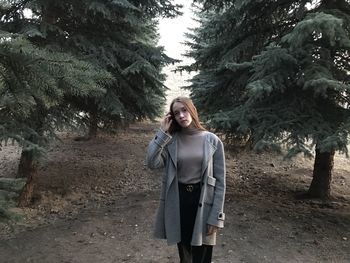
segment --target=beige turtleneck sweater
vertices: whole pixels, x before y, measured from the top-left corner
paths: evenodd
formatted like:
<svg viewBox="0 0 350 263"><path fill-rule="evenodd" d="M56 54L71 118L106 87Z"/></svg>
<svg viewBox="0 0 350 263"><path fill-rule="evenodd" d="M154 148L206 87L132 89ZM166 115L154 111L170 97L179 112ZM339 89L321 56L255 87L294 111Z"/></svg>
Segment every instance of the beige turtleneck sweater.
<svg viewBox="0 0 350 263"><path fill-rule="evenodd" d="M204 154L204 142L205 138L204 136L204 132L194 128L188 127L190 128L182 128L178 135L177 145L178 149L177 160L177 174L179 182L185 184L192 184L200 182L201 178L201 174L203 158Z"/></svg>

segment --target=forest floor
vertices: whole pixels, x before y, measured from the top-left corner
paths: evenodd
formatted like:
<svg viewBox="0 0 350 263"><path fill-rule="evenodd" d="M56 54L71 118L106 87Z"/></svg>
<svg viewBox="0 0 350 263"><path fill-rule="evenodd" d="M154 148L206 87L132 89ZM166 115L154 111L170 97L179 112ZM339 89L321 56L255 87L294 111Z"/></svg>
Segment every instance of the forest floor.
<svg viewBox="0 0 350 263"><path fill-rule="evenodd" d="M163 263L178 262L176 246L167 246L165 241L152 239L152 228L154 216L158 201L162 171L151 171L144 164L146 148L154 133L155 124L137 124L113 136L101 136L91 141L75 141L75 134L60 134L61 140L51 147L36 179L35 199L32 205L26 209L13 209L23 216L19 222L0 223L0 262L50 262L98 263L121 262L158 262ZM218 242L214 249L213 263L238 262L350 262L350 161L343 156L336 155L332 185L332 199L327 201L315 200L301 200L296 198L297 193L307 190L312 178L313 161L299 156L291 160L283 160L282 156L271 153L263 153L259 154L244 150L240 151L226 149L227 177L227 191L225 207L226 219L225 228L219 231ZM11 177L15 175L20 151L16 146L4 146L0 152L0 176Z"/></svg>

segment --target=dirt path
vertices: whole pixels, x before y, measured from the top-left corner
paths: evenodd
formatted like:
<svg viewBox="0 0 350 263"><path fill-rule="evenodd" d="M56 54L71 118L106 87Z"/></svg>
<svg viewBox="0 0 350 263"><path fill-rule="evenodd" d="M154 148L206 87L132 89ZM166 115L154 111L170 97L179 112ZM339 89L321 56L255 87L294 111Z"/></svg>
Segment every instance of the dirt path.
<svg viewBox="0 0 350 263"><path fill-rule="evenodd" d="M178 262L176 247L167 245L164 241L152 239L153 216L157 205L161 171L154 173L146 168L143 163L145 151L149 139L153 136L152 125L138 125L113 137L101 137L93 141L85 142L74 141L72 135L62 135L62 142L53 147L41 169L37 181L36 200L32 207L18 211L24 214L23 221L9 225L0 224L0 262L97 262L101 263L114 262ZM245 152L237 154L227 151L227 199L225 209L227 216L225 228L219 235L218 244L214 249L214 262L350 262L350 173L349 160L337 156L332 186L334 198L330 201L304 200L295 199L295 193L307 189L311 179L312 161L299 158L286 162L281 157L271 154L256 154ZM1 169L8 176L15 171L18 150L11 146L0 153Z"/></svg>

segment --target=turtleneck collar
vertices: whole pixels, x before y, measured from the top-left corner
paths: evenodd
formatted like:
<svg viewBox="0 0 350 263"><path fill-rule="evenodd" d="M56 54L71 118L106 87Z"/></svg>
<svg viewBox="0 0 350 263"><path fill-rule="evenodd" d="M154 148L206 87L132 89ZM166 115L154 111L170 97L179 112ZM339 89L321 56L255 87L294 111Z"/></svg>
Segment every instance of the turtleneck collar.
<svg viewBox="0 0 350 263"><path fill-rule="evenodd" d="M180 133L183 134L188 135L192 135L197 134L201 132L201 130L191 125L185 128L181 128Z"/></svg>

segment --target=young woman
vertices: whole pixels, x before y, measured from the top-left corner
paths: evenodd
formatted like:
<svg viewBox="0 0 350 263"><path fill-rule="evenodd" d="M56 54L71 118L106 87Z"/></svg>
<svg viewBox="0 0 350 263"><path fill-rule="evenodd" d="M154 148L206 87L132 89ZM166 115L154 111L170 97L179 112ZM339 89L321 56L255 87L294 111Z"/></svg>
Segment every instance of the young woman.
<svg viewBox="0 0 350 263"><path fill-rule="evenodd" d="M213 246L216 242L216 233L218 228L223 228L225 216L223 211L225 191L225 162L223 145L220 139L214 134L205 130L200 123L196 109L191 100L186 97L178 97L172 101L169 113L161 120L160 129L148 146L147 159L147 166L152 169L165 167L165 175L163 176L160 203L157 213L155 227L155 237L167 239L168 244L177 244L181 263L211 263Z"/></svg>

